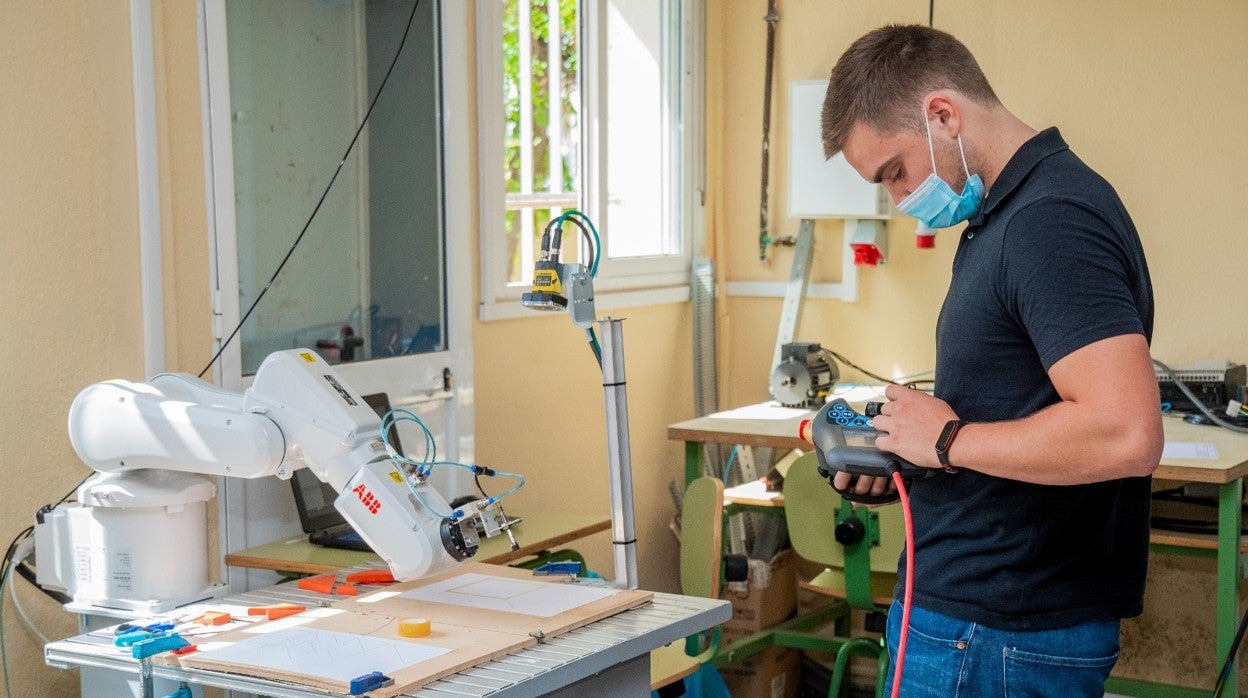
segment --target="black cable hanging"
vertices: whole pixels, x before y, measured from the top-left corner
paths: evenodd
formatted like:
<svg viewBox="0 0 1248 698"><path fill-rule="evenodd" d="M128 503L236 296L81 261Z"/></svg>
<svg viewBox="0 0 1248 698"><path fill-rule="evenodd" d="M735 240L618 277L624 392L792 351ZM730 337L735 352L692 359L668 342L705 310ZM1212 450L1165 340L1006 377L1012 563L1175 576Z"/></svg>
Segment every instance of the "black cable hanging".
<svg viewBox="0 0 1248 698"><path fill-rule="evenodd" d="M420 0L416 0L414 4L398 48L365 114L327 185L300 232L264 287L211 359L198 375L201 379L218 359L238 333L280 274L307 232L355 146L377 103L386 86L406 43Z"/></svg>

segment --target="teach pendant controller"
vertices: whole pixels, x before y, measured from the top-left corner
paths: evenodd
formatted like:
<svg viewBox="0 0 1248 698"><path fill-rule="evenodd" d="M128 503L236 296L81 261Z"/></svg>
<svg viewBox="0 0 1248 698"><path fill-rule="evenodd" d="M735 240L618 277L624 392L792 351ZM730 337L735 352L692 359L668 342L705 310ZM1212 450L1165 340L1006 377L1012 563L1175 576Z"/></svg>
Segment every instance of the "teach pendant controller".
<svg viewBox="0 0 1248 698"><path fill-rule="evenodd" d="M835 472L844 472L859 476L889 477L892 470L896 469L904 478L921 478L933 476L937 470L917 466L893 453L881 450L875 446L876 439L883 433L871 426L871 417L877 416L883 403L877 402L866 403L865 414L856 412L842 397L825 404L811 420L803 421L800 430L800 437L813 444L817 455L820 475L830 480ZM860 495L863 501L869 501L869 496ZM854 487L852 482L847 489Z"/></svg>

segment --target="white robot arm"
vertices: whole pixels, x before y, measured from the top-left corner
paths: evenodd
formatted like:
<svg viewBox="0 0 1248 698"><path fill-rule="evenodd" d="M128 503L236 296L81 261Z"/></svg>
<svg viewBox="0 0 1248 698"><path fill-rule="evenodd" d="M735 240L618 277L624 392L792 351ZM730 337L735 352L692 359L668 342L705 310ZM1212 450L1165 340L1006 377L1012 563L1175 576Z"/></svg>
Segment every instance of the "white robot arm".
<svg viewBox="0 0 1248 698"><path fill-rule="evenodd" d="M105 474L146 469L251 478L273 475L286 479L298 467L306 467L340 493L334 506L390 567L397 580L413 579L446 570L471 557L477 551L478 535L473 520L494 515L487 501L463 507L466 517L444 518L452 509L437 490L413 468L395 465L380 438L380 421L374 410L320 357L310 350L298 349L272 353L259 368L252 387L239 396L185 374L163 374L146 383L110 381L89 386L75 399L69 415L69 432L74 449L90 467ZM499 532L491 520L484 529Z"/></svg>

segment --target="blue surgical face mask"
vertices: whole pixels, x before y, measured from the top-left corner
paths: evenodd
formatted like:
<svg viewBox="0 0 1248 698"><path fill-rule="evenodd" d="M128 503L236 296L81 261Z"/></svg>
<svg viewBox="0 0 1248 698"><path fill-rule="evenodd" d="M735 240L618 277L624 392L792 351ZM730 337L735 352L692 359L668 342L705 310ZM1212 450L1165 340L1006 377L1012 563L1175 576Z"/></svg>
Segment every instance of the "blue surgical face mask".
<svg viewBox="0 0 1248 698"><path fill-rule="evenodd" d="M963 166L968 178L961 195L956 195L948 184L936 174L936 165L930 123L924 114L924 122L926 126L933 171L912 193L896 205L898 209L920 221L930 228L946 228L967 220L978 212L982 203L984 188L982 180L978 174L971 175L967 166L960 133L957 138Z"/></svg>

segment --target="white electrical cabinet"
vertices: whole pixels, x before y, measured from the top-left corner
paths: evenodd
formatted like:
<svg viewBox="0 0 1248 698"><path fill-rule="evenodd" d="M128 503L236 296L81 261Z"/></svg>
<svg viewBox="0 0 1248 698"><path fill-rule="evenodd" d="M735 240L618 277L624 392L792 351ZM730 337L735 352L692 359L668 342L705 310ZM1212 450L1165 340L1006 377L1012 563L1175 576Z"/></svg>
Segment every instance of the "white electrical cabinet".
<svg viewBox="0 0 1248 698"><path fill-rule="evenodd" d="M851 167L840 153L830 159L824 159L821 135L821 112L827 81L812 80L790 82L789 123L788 214L795 218L857 218L882 219L891 217L893 208L889 195L883 187L866 181Z"/></svg>

